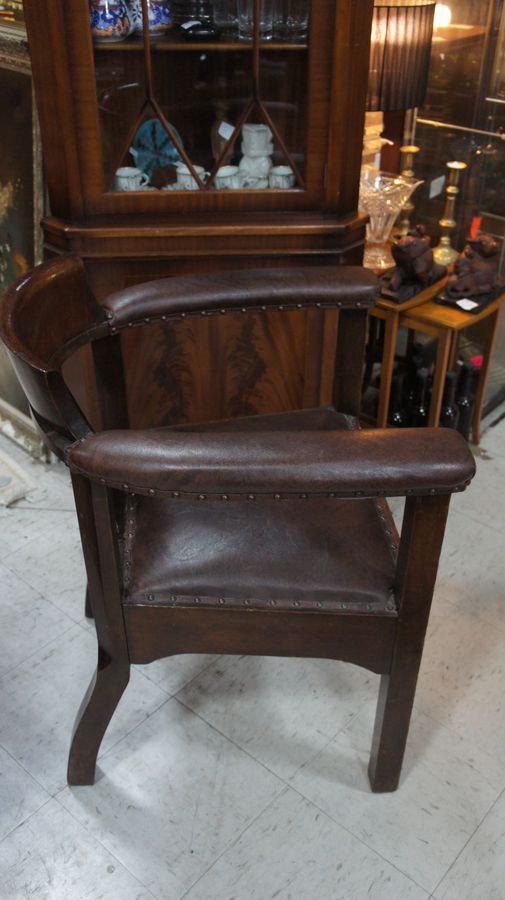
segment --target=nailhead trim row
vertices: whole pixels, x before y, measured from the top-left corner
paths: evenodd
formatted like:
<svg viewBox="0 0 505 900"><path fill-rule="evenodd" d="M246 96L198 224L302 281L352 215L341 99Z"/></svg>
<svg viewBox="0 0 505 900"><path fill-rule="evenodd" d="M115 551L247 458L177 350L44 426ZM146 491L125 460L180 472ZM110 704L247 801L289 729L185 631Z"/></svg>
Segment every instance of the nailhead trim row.
<svg viewBox="0 0 505 900"><path fill-rule="evenodd" d="M177 321L200 316L205 317L238 313L279 312L318 309L367 309L375 304L363 304L360 300L345 304L341 301L334 301L330 303L313 302L305 303L252 306L238 308L202 309L192 310L188 312L166 313L131 320L121 325L114 324L116 314L112 310L104 308L108 326L113 334L126 328L137 327L158 322L165 322L169 320Z"/></svg>
<svg viewBox="0 0 505 900"><path fill-rule="evenodd" d="M201 501L230 500L244 501L265 500L311 500L327 498L331 499L376 498L387 496L392 497L441 495L463 491L472 481L467 479L461 484L452 486L412 488L401 490L393 490L377 489L373 491L362 490L344 491L327 491L304 493L285 491L281 493L273 493L269 492L253 494L242 492L233 492L222 494L217 492L199 493L195 491L186 491L148 488L145 486L128 484L90 475L90 473L68 461L71 470L109 487L125 491L132 494L137 493L141 495L169 497L175 499L197 499Z"/></svg>
<svg viewBox="0 0 505 900"><path fill-rule="evenodd" d="M136 529L136 499L134 494L128 496L126 507L125 532L123 542L123 585L126 591L129 585L132 563L133 551Z"/></svg>
<svg viewBox="0 0 505 900"><path fill-rule="evenodd" d="M190 608L196 606L202 608L223 608L232 609L243 608L259 611L275 610L280 612L287 611L313 612L318 611L329 613L344 613L351 614L355 613L396 616L397 612L394 597L391 593L387 601L372 603L362 603L354 601L328 601L297 599L290 601L273 599L260 601L253 598L239 599L235 598L175 595L166 591L161 591L154 593L149 592L144 594L138 593L127 595L123 601L124 607L133 607L147 605L162 607Z"/></svg>

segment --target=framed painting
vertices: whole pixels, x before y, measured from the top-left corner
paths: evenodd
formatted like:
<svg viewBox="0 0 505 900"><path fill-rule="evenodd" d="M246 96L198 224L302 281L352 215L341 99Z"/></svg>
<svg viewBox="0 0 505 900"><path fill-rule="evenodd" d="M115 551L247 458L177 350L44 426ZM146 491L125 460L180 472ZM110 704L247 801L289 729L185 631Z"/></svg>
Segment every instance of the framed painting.
<svg viewBox="0 0 505 900"><path fill-rule="evenodd" d="M12 28L24 28L24 19L23 4L22 0L0 0L0 25Z"/></svg>
<svg viewBox="0 0 505 900"><path fill-rule="evenodd" d="M42 235L40 224L43 213L44 198L41 146L26 36L12 31L8 34L2 16L9 8L12 16L22 12L22 4L13 2L2 4L0 0L0 146L0 295L4 293L15 279L42 260ZM14 436L32 452L40 442L28 416L26 402L3 349L0 353L0 431L5 431Z"/></svg>

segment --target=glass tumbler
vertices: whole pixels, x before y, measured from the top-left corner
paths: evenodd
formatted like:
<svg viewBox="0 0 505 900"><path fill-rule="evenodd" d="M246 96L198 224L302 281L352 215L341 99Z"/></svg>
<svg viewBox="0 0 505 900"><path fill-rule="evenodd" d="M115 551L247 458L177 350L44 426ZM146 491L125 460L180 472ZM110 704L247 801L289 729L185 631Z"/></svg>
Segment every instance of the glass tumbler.
<svg viewBox="0 0 505 900"><path fill-rule="evenodd" d="M254 0L237 0L238 21L239 39L250 41L254 35L254 11L255 5ZM275 0L260 0L259 9L260 20L259 27L260 41L266 41L271 40L273 36L273 9Z"/></svg>
<svg viewBox="0 0 505 900"><path fill-rule="evenodd" d="M288 41L293 42L307 40L309 15L310 0L275 0L273 19L273 31L274 37L284 41Z"/></svg>
<svg viewBox="0 0 505 900"><path fill-rule="evenodd" d="M217 28L226 35L232 35L237 33L237 0L213 0L214 22Z"/></svg>

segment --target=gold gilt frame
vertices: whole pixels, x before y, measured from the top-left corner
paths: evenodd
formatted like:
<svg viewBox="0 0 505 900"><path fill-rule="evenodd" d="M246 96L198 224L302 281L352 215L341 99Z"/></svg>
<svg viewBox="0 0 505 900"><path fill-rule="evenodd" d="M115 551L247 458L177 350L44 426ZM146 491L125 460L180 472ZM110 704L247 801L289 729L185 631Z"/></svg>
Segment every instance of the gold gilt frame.
<svg viewBox="0 0 505 900"><path fill-rule="evenodd" d="M0 19L0 85L3 70L24 74L30 81L32 120L32 180L33 202L33 256L35 264L41 263L43 256L42 231L40 225L45 205L42 160L42 149L33 84L31 77L31 67L26 34L18 24L4 24ZM0 432L14 440L34 456L46 458L46 450L38 432L30 418L22 411L2 397L0 384Z"/></svg>

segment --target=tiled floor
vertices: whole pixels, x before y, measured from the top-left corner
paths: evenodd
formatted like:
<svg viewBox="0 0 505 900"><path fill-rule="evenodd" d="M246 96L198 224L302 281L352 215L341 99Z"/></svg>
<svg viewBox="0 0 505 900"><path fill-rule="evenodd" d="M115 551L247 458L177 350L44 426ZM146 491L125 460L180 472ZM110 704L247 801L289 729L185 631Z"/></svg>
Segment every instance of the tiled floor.
<svg viewBox="0 0 505 900"><path fill-rule="evenodd" d="M84 576L72 499L65 469L33 463L4 438L0 445L37 477L38 488L29 498L0 513L0 899L128 900L149 898L207 900L505 900L505 419L484 435L475 483L467 493L454 497L400 790L393 795L371 795L366 774L378 678L356 667L325 661L193 656L176 658L137 669L102 744L97 782L94 787L68 788L65 782L66 758L73 720L96 660L93 628L83 617Z"/></svg>

